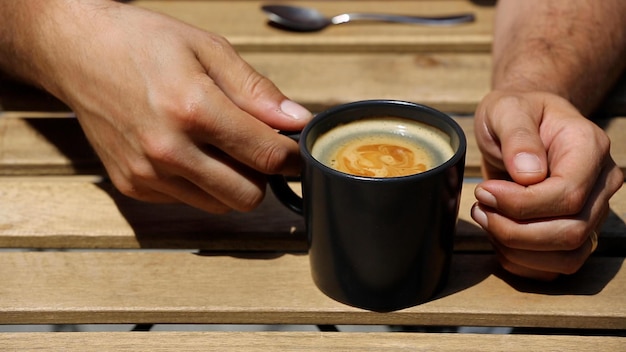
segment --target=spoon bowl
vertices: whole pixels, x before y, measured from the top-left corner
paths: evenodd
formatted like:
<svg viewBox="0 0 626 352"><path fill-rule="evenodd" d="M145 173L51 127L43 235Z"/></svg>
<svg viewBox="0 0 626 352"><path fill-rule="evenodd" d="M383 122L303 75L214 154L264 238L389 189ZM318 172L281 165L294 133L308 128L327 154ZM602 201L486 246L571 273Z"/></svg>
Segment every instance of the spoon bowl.
<svg viewBox="0 0 626 352"><path fill-rule="evenodd" d="M325 16L316 9L304 7L285 5L265 5L261 7L271 23L282 29L304 32L319 31L333 24L341 24L357 20L417 24L435 26L446 26L472 22L476 19L472 13L465 13L442 16L409 16L388 14L372 13L347 13L334 16L329 18Z"/></svg>

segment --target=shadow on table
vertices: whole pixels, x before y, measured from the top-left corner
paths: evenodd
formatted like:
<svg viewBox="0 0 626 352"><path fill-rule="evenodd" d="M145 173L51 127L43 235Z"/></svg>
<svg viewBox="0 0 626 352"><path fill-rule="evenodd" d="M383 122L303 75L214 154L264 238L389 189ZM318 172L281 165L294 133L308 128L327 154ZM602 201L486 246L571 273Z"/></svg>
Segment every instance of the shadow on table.
<svg viewBox="0 0 626 352"><path fill-rule="evenodd" d="M563 275L551 282L545 282L523 278L509 273L500 266L492 252L480 250L484 248L485 235L476 224L465 221L459 221L459 228L465 227L463 233L473 234L459 243L459 245L470 250L457 252L453 258L448 284L440 295L434 299L450 295L476 285L490 276L495 275L513 288L521 292L551 295L594 295L600 293L615 277L623 267L626 250L626 224L615 211L610 211L608 218L605 222L600 235L598 248L577 273L569 275Z"/></svg>
<svg viewBox="0 0 626 352"><path fill-rule="evenodd" d="M307 247L303 219L283 206L268 191L268 195L256 210L248 213L233 212L221 215L210 214L195 208L182 204L155 204L138 201L122 195L111 183L105 181L97 185L109 195L134 232L136 240L140 248L183 249L194 249L218 251L280 251L293 252L306 251Z"/></svg>
<svg viewBox="0 0 626 352"><path fill-rule="evenodd" d="M486 253L474 253L470 254L456 253L453 256L447 284L443 289L433 300L439 299L468 289L477 285L489 277L500 267L492 253L484 252Z"/></svg>
<svg viewBox="0 0 626 352"><path fill-rule="evenodd" d="M545 282L527 279L510 274L500 267L493 273L517 290L523 292L553 295L594 295L602 291L613 279L622 268L626 251L626 225L619 215L611 210L605 222L600 235L597 250L587 261L579 271L570 275L562 275L552 282Z"/></svg>
<svg viewBox="0 0 626 352"><path fill-rule="evenodd" d="M476 5L481 6L490 7L494 7L496 4L497 0L470 0L470 2Z"/></svg>
<svg viewBox="0 0 626 352"><path fill-rule="evenodd" d="M598 109L594 112L592 117L594 121L605 119L617 116L626 116L626 71L623 72L618 80L605 96L605 97ZM598 122L599 126L605 129L605 124L608 120Z"/></svg>
<svg viewBox="0 0 626 352"><path fill-rule="evenodd" d="M493 273L515 289L521 292L549 295L594 295L599 293L612 281L623 266L624 257L591 257L577 273L570 275L563 275L551 282L545 282L527 279L515 276L499 268Z"/></svg>
<svg viewBox="0 0 626 352"><path fill-rule="evenodd" d="M104 174L104 168L96 154L90 145L77 119L75 118L49 118L25 117L24 119L32 129L36 131L43 136L62 154L72 163L68 166L73 170L72 174ZM45 165L45 173L55 173L54 170L50 170L51 165ZM57 166L62 169L64 165Z"/></svg>
<svg viewBox="0 0 626 352"><path fill-rule="evenodd" d="M0 71L0 104L1 110L8 111L33 111L56 112L66 112L70 111L69 107L54 96L43 90L17 80L12 78Z"/></svg>
<svg viewBox="0 0 626 352"><path fill-rule="evenodd" d="M487 254L481 256L476 254L468 255L459 254L454 257L448 283L441 293L433 299L442 298L462 291L477 285L492 275L496 276L516 290L521 292L548 295L594 295L600 293L615 277L622 268L624 261L624 257L591 257L577 273L570 275L563 275L552 282L546 282L528 279L516 276L505 271L496 260L495 255Z"/></svg>
<svg viewBox="0 0 626 352"><path fill-rule="evenodd" d="M306 253L308 247L302 218L285 208L269 191L260 207L249 213L233 213L225 215L212 215L185 205L177 204L153 204L136 201L121 194L108 182L101 182L98 186L109 194L135 233L136 240L141 248L199 249L201 255L231 255L254 259L270 259L288 252ZM541 282L520 278L505 272L495 260L484 233L475 223L460 219L457 227L463 231L455 240L456 251L453 257L448 283L439 297L447 296L477 285L491 275L495 275L519 291L558 295L592 295L601 291L618 273L623 263L623 250L617 257L597 257L611 252L609 247L612 239L615 243L622 243L626 232L626 224L617 214L611 212L601 235L598 251L578 273L562 277L553 282Z"/></svg>
<svg viewBox="0 0 626 352"><path fill-rule="evenodd" d="M234 213L223 215L213 215L185 205L177 204L150 204L131 199L121 194L107 181L98 184L115 202L120 212L133 229L140 248L189 249L198 249L197 255L208 256L223 255L254 260L274 259L286 253L298 253L305 255L308 249L303 219L285 208L273 195L270 190L260 207L249 213ZM497 264L490 259L483 269L466 262L468 256L455 254L453 258L451 279L445 290L445 296L467 289L481 282L492 274ZM456 236L456 247L467 248L486 247L487 240L483 232L473 223L460 219L458 227L466 230L471 229L469 236ZM464 272L463 268L473 268L468 272Z"/></svg>
<svg viewBox="0 0 626 352"><path fill-rule="evenodd" d="M302 252L308 250L304 221L302 217L292 212L281 204L269 189L264 200L256 210L247 213L233 212L223 215L210 214L183 204L154 204L138 201L122 195L108 180L96 184L113 200L121 214L132 228L140 248L191 249L218 251L271 251ZM464 232L455 238L455 250L474 251L491 250L483 231L474 224L460 219L457 228Z"/></svg>

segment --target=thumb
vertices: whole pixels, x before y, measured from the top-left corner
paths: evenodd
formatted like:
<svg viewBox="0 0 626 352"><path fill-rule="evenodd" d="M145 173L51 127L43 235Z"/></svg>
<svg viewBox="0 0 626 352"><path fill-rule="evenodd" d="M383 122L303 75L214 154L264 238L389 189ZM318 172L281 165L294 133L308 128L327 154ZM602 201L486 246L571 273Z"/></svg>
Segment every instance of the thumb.
<svg viewBox="0 0 626 352"><path fill-rule="evenodd" d="M518 103L506 107L502 106L497 110L502 113L498 116L490 116L498 122L492 123L492 131L500 142L503 162L507 172L516 183L527 186L543 181L547 177L548 169L546 148L540 136L540 123L542 118L540 109L533 109L528 105Z"/></svg>
<svg viewBox="0 0 626 352"><path fill-rule="evenodd" d="M501 144L502 154L502 159L507 172L516 183L526 186L541 182L547 177L548 171L546 149L539 134L539 126L536 120L523 111L518 111L507 118L505 123L502 123L499 131L495 131Z"/></svg>
<svg viewBox="0 0 626 352"><path fill-rule="evenodd" d="M260 74L237 54L234 48L223 38L218 37L220 45L216 47L214 39L211 46L199 48L198 59L207 70L209 76L232 102L240 108L273 128L289 131L301 130L312 117L311 112L295 102L289 99L267 78ZM219 54L215 55L217 50Z"/></svg>

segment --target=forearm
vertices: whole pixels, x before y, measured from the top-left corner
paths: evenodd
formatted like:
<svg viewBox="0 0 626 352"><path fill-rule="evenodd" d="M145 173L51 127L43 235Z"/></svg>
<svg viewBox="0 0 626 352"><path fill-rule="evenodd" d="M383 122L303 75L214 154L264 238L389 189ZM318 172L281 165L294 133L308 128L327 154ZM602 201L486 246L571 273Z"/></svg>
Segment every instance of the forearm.
<svg viewBox="0 0 626 352"><path fill-rule="evenodd" d="M0 1L0 66L0 70L12 76L43 88L58 96L62 94L56 85L59 81L63 66L68 61L69 57L77 54L76 41L89 42L89 38L80 38L90 36L80 29L81 17L95 16L97 13L87 11L112 2L108 0L22 0L20 1ZM92 18L87 20L95 26L96 21Z"/></svg>
<svg viewBox="0 0 626 352"><path fill-rule="evenodd" d="M34 56L36 51L33 45L39 35L37 14L44 3L40 1L0 1L0 22L4 24L0 28L0 69L6 73L19 78L33 82L35 73L33 67L38 60Z"/></svg>
<svg viewBox="0 0 626 352"><path fill-rule="evenodd" d="M613 84L626 64L626 0L499 0L497 7L493 52L493 88L523 91L539 90L555 93L569 100L583 112L587 113L597 105L605 93Z"/></svg>

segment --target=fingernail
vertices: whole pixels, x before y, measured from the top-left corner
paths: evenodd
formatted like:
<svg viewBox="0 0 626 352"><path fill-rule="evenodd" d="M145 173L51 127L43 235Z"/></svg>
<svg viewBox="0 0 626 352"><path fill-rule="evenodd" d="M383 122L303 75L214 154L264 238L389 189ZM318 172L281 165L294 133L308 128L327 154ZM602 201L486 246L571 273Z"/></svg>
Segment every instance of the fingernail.
<svg viewBox="0 0 626 352"><path fill-rule="evenodd" d="M472 217L481 227L486 228L487 228L488 224L488 219L486 214L478 205L474 205L471 212Z"/></svg>
<svg viewBox="0 0 626 352"><path fill-rule="evenodd" d="M313 116L309 111L300 105L290 100L285 100L280 104L280 108L283 113L297 120L302 120L309 119Z"/></svg>
<svg viewBox="0 0 626 352"><path fill-rule="evenodd" d="M497 208L497 201L494 195L481 187L477 187L475 191L475 196L477 200L481 203L485 205L493 208Z"/></svg>
<svg viewBox="0 0 626 352"><path fill-rule="evenodd" d="M523 152L516 155L514 160L514 164L517 172L522 173L539 173L543 171L541 162L538 156L528 153Z"/></svg>

